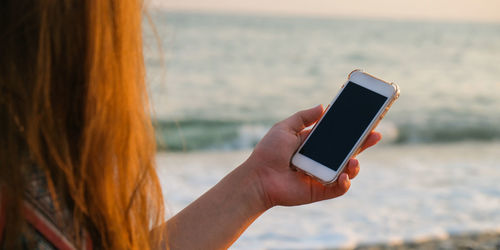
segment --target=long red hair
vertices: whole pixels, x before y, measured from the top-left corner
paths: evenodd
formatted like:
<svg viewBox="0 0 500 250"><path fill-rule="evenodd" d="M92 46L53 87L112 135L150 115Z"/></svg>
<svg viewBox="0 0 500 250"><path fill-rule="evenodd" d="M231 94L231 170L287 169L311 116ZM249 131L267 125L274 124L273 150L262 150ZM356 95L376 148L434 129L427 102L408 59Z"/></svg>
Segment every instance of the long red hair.
<svg viewBox="0 0 500 250"><path fill-rule="evenodd" d="M49 190L55 200L62 203L56 205L71 209L78 233L84 230L90 232L95 247L107 249L150 249L159 239L151 239L150 230L164 221L164 208L161 189L155 169L154 155L156 150L145 81L141 26L142 20L142 2L137 0L103 0L69 1L61 0L39 1L3 0L0 5L0 108L0 182L8 196L7 209L9 214L4 239L14 245L24 222L20 213L20 206L26 184L23 180L28 164L35 164L46 173Z"/></svg>

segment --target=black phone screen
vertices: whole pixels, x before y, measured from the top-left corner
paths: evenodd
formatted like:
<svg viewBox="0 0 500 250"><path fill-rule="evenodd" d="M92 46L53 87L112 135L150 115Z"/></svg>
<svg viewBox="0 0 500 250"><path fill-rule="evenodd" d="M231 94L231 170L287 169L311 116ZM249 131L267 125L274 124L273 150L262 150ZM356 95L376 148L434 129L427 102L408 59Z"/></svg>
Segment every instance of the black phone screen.
<svg viewBox="0 0 500 250"><path fill-rule="evenodd" d="M299 152L311 159L326 166L336 172L344 160L386 101L388 98L352 82L348 82L342 91L311 135L308 140Z"/></svg>

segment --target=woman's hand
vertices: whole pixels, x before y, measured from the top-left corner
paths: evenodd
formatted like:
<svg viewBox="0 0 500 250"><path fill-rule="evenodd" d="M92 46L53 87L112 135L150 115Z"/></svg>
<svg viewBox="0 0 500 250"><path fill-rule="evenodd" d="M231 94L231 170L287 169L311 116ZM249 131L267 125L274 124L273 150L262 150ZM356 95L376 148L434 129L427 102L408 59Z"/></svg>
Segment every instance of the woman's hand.
<svg viewBox="0 0 500 250"><path fill-rule="evenodd" d="M293 170L290 165L291 158L295 152L309 134L310 130L303 130L307 127L311 125L319 119L324 111L320 104L316 107L298 112L290 117L274 125L271 129L257 145L249 158L243 165L252 168L259 178L261 196L268 209L276 205L291 206L305 204L327 199L335 198L346 193L350 186L350 179L354 178L358 173L360 168L359 163L356 159L350 159L347 166L344 171L335 182L327 186L323 185L309 176ZM380 132L371 132L364 143L361 151L376 144L381 138Z"/></svg>
<svg viewBox="0 0 500 250"><path fill-rule="evenodd" d="M359 165L356 159L351 159L346 169L336 182L326 187L309 177L290 168L290 161L292 156L307 136L308 132L303 129L312 124L320 118L323 110L320 106L307 110L301 111L274 126L259 143L249 158L240 167L236 168L218 183L199 198L168 221L161 227L154 230L166 233L166 240L165 245L170 249L227 249L255 219L268 209L276 205L299 205L340 196L346 192L350 185L349 178L354 178L359 171ZM363 149L376 144L381 138L380 134L375 132L370 134L363 146Z"/></svg>

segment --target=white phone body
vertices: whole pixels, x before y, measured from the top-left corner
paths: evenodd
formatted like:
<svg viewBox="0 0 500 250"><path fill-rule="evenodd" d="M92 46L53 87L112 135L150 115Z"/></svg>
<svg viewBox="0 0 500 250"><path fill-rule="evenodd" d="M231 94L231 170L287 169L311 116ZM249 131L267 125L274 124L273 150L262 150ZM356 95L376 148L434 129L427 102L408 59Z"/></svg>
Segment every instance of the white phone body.
<svg viewBox="0 0 500 250"><path fill-rule="evenodd" d="M346 84L343 84L341 90L328 106L320 120L316 123L311 132L292 158L291 164L299 170L315 178L325 185L334 182L342 172L348 161L357 154L362 144L368 135L376 126L383 117L392 104L399 96L399 88L396 84L386 82L361 71L362 70L355 70L349 74ZM332 123L332 119L337 118L343 118L337 114L342 114L340 108L346 109L345 113L350 113L346 107L361 106L353 109L360 115L365 117L356 117L363 120L363 125L358 125L355 131L348 131L350 128L345 129L346 131L340 131L340 134L334 131L326 131L331 124L338 126L348 127L347 124L337 125L338 122L345 123L349 123L349 121L342 120ZM331 150L336 150L334 145L330 150L328 141L337 143L337 145L343 144L336 139L335 133L341 137L345 134L349 134L348 145L354 144L354 146L346 148L340 147L344 153L335 156L334 164L329 164L329 157L328 153L322 153L318 155L316 151L321 152ZM348 106L345 100L350 100L356 94L355 90L366 95L359 95L366 100L371 100L372 91L379 95L373 95L376 101L376 105L372 105L375 101L364 104L362 100L357 100L354 105ZM330 117L326 119L332 107L336 107L337 111L332 111ZM311 144L315 143L315 145L308 145L308 141L313 137ZM349 89L344 96L342 95L348 85ZM336 106L336 102L342 94L341 100ZM324 133L328 138L319 134ZM370 109L370 111L365 112L364 109ZM326 124L321 125L324 119ZM318 127L322 127L317 131Z"/></svg>

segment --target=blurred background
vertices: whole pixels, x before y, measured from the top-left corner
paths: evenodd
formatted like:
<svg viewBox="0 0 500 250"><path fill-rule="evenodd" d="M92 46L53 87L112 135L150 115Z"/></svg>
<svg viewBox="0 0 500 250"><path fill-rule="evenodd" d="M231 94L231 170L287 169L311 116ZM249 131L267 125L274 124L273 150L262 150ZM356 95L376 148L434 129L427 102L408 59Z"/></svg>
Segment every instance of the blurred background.
<svg viewBox="0 0 500 250"><path fill-rule="evenodd" d="M500 177L500 2L495 0L472 1L460 0L381 1L359 0L287 0L268 1L204 0L153 0L147 7L152 24L144 23L145 55L147 74L155 115L159 149L158 164L169 212L172 216L195 199L247 158L253 147L274 123L297 111L321 103L327 106L353 69L360 68L383 79L396 82L401 88L401 96L377 129L385 135L382 144L359 156L363 168L347 194L339 199L293 208L273 208L256 221L234 245L233 249L290 249L350 247L367 244L418 241L429 238L447 238L454 234L492 232L500 230L500 189L497 184Z"/></svg>

